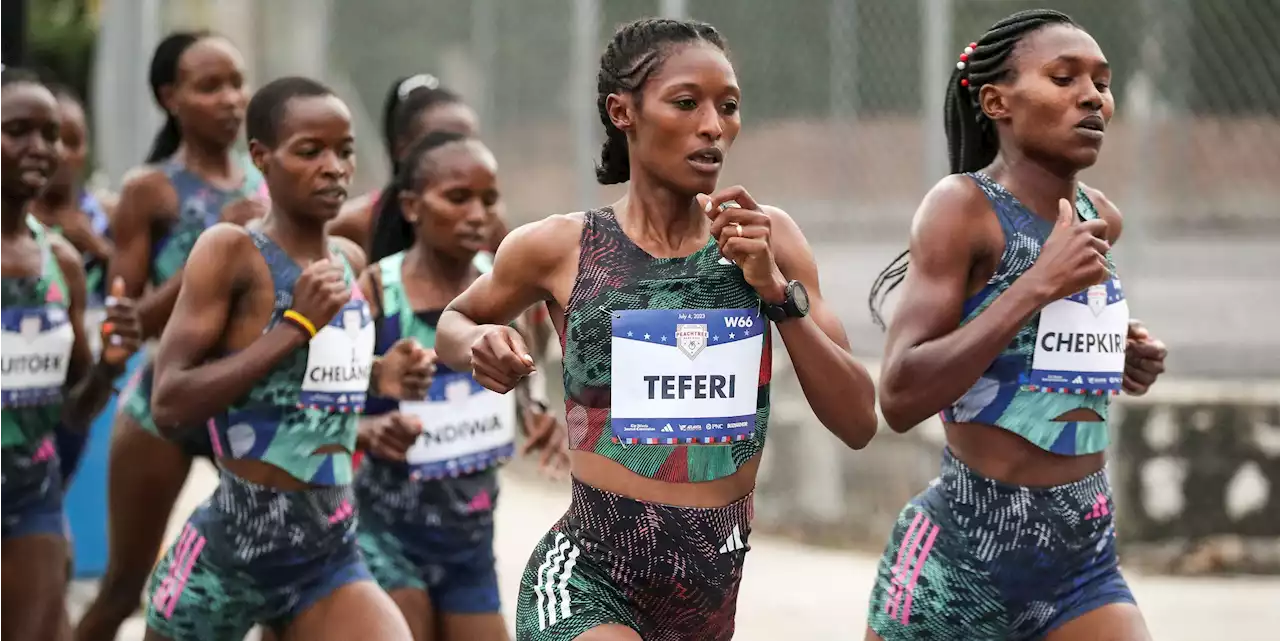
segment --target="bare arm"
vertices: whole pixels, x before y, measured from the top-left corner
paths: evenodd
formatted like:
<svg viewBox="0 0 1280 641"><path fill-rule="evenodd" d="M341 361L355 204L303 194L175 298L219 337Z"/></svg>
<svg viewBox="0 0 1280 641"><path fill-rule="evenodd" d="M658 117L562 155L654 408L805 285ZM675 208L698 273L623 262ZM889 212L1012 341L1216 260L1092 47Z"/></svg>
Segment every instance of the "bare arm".
<svg viewBox="0 0 1280 641"><path fill-rule="evenodd" d="M508 324L529 307L540 302L554 299L551 285L565 264L576 259L575 247L582 229L581 222L569 216L553 216L541 221L525 225L512 232L503 242L495 256L493 270L477 279L467 290L450 304L440 318L437 331L436 348L439 360L455 371L472 371L471 346L486 333L486 326Z"/></svg>
<svg viewBox="0 0 1280 641"><path fill-rule="evenodd" d="M152 410L158 427L165 430L206 420L247 393L287 355L307 343L309 336L291 323L280 323L256 339L247 347L225 357L206 362L225 335L236 296L248 289L255 279L256 250L243 228L228 224L218 224L204 232L197 241L182 275L182 286L172 316L162 336L155 363L155 384L152 400Z"/></svg>
<svg viewBox="0 0 1280 641"><path fill-rule="evenodd" d="M880 403L887 422L896 432L904 432L946 407L971 387L1029 319L1050 299L1035 279L1019 278L974 320L960 327L971 271L982 250L981 225L975 224L990 208L981 192L963 176L947 177L927 195L913 221L910 245L911 265L902 286L899 304L890 323L880 384Z"/></svg>
<svg viewBox="0 0 1280 641"><path fill-rule="evenodd" d="M172 311L182 276L176 275L161 286L144 295L151 271L152 230L155 223L167 211L174 211L177 206L177 196L165 175L157 169L147 169L127 179L112 217L112 235L115 247L108 269L108 282L113 282L117 276L123 278L126 284L126 295L138 301L138 313L142 320L144 337L155 337L162 330Z"/></svg>
<svg viewBox="0 0 1280 641"><path fill-rule="evenodd" d="M876 433L878 421L875 411L875 385L866 369L853 358L845 329L821 294L818 271L810 246L795 221L783 211L772 207L763 207L771 221L778 266L785 278L803 283L809 295L810 313L807 318L786 320L775 324L793 361L801 387L815 414L828 429L853 449L864 448Z"/></svg>
<svg viewBox="0 0 1280 641"><path fill-rule="evenodd" d="M114 379L123 371L123 367L113 367L101 362L93 363L84 325L84 311L86 295L86 283L81 257L66 240L52 236L52 250L59 264L69 291L68 317L73 329L74 339L66 380L69 390L62 411L61 419L63 426L77 432L84 432L111 397Z"/></svg>

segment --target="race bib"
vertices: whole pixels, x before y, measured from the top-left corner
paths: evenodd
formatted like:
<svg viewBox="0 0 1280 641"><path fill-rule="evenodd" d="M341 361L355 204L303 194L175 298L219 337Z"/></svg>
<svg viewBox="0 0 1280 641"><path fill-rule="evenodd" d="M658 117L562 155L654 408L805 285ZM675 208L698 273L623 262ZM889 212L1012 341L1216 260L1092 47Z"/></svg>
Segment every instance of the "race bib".
<svg viewBox="0 0 1280 641"><path fill-rule="evenodd" d="M1041 311L1032 368L1027 381L1027 388L1032 391L1077 394L1118 394L1122 387L1129 316L1129 312L1120 281L1113 277L1107 283L1096 285L1069 297L1053 302Z"/></svg>
<svg viewBox="0 0 1280 641"><path fill-rule="evenodd" d="M754 433L762 351L768 325L757 309L733 309L729 310L623 310L612 314L611 425L614 441L624 444L722 444L749 439Z"/></svg>
<svg viewBox="0 0 1280 641"><path fill-rule="evenodd" d="M3 331L0 340L0 361L2 369L0 380L0 398L4 407L47 405L60 400L67 375L74 338L74 332L65 309L57 305L41 308L10 308L1 310Z"/></svg>
<svg viewBox="0 0 1280 641"><path fill-rule="evenodd" d="M308 358L299 398L299 406L338 412L361 411L365 405L374 356L375 330L367 301L354 299L347 303L339 313L310 340Z"/></svg>
<svg viewBox="0 0 1280 641"><path fill-rule="evenodd" d="M423 432L405 455L411 469L411 479L418 480L458 476L489 468L513 457L516 428L516 407L514 394L499 394L483 387L468 373L455 372L440 366L435 375L425 401L400 402L401 412L415 416L422 421Z"/></svg>

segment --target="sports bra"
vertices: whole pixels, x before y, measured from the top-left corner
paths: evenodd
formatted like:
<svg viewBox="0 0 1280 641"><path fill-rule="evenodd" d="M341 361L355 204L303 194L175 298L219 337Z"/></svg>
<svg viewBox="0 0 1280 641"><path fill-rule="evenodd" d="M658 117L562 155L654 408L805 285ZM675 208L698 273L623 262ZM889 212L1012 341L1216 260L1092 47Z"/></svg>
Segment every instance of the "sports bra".
<svg viewBox="0 0 1280 641"><path fill-rule="evenodd" d="M2 317L0 395L2 446L6 448L33 445L52 432L58 423L74 340L74 330L70 321L68 292L64 275L52 250L48 230L33 216L27 215L26 222L40 249L41 257L40 273L34 277L3 278L0 284L0 313Z"/></svg>
<svg viewBox="0 0 1280 641"><path fill-rule="evenodd" d="M342 253L330 248L343 265L347 283L352 286L352 298L307 344L284 358L244 396L209 422L214 455L220 458L260 460L285 470L297 479L315 485L346 485L352 481L351 453L355 450L358 416L364 409L374 356L375 329L369 305L355 285L355 276ZM264 333L282 321L283 313L291 307L294 287L303 270L278 245L259 230L247 230L271 270L275 289L273 313ZM343 451L316 454L315 450L332 445L339 445Z"/></svg>
<svg viewBox="0 0 1280 641"><path fill-rule="evenodd" d="M1031 317L972 387L941 414L945 422L973 422L994 425L1017 434L1044 450L1063 455L1084 455L1104 450L1109 441L1107 418L1112 395L1118 394L1123 383L1124 353L1127 338L1128 308L1115 267L1108 253L1109 281L1052 303ZM990 201L1006 240L998 268L981 291L965 300L963 324L972 321L1034 264L1055 224L1034 214L1001 185L983 173L969 173ZM1098 212L1081 187L1076 193L1076 209L1082 221L1098 218ZM1102 418L1098 421L1054 421L1056 417L1077 409L1093 410Z"/></svg>
<svg viewBox="0 0 1280 641"><path fill-rule="evenodd" d="M714 239L686 258L654 258L625 235L611 207L585 212L577 278L567 305L561 339L564 356L564 383L570 447L604 456L643 476L670 482L705 482L727 477L764 449L770 406L769 387L771 372L770 334L757 292L745 281L740 269L721 257Z"/></svg>

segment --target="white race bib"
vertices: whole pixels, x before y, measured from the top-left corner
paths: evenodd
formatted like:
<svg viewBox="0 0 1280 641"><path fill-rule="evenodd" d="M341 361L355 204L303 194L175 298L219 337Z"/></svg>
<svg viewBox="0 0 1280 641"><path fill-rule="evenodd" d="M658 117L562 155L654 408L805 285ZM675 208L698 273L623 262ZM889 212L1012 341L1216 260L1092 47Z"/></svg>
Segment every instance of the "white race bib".
<svg viewBox="0 0 1280 641"><path fill-rule="evenodd" d="M611 427L615 441L625 444L720 444L749 439L754 433L764 335L770 328L758 309L734 309L726 310L635 310L612 312Z"/></svg>
<svg viewBox="0 0 1280 641"><path fill-rule="evenodd" d="M415 443L406 453L406 459L412 468L411 477L416 480L456 476L482 470L509 459L513 455L516 429L516 407L514 394L498 394L479 385L470 374L456 372L440 366L434 377L425 401L400 402L401 412L415 416L422 422L423 432Z"/></svg>
<svg viewBox="0 0 1280 641"><path fill-rule="evenodd" d="M360 411L365 405L374 356L375 328L367 301L354 299L347 303L339 313L310 340L306 367L299 398L300 406L339 412Z"/></svg>
<svg viewBox="0 0 1280 641"><path fill-rule="evenodd" d="M1078 394L1117 394L1122 387L1128 329L1129 312L1120 281L1113 277L1107 283L1096 285L1069 297L1051 303L1041 311L1032 367L1028 382L1029 389L1047 392Z"/></svg>
<svg viewBox="0 0 1280 641"><path fill-rule="evenodd" d="M74 338L74 332L65 309L58 306L49 306L41 308L11 308L2 310L2 338L0 344L1 393L3 407L43 405L59 401L66 380Z"/></svg>

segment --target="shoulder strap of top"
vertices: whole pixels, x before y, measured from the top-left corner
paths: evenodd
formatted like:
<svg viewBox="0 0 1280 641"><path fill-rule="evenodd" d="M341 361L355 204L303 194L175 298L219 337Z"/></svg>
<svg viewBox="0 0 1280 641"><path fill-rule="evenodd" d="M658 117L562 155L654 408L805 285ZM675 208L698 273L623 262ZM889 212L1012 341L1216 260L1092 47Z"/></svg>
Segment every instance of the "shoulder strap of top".
<svg viewBox="0 0 1280 641"><path fill-rule="evenodd" d="M404 311L412 312L404 299L402 283L402 269L405 252L399 252L389 256L378 262L379 272L381 279L382 292L381 309L383 318L393 317Z"/></svg>

